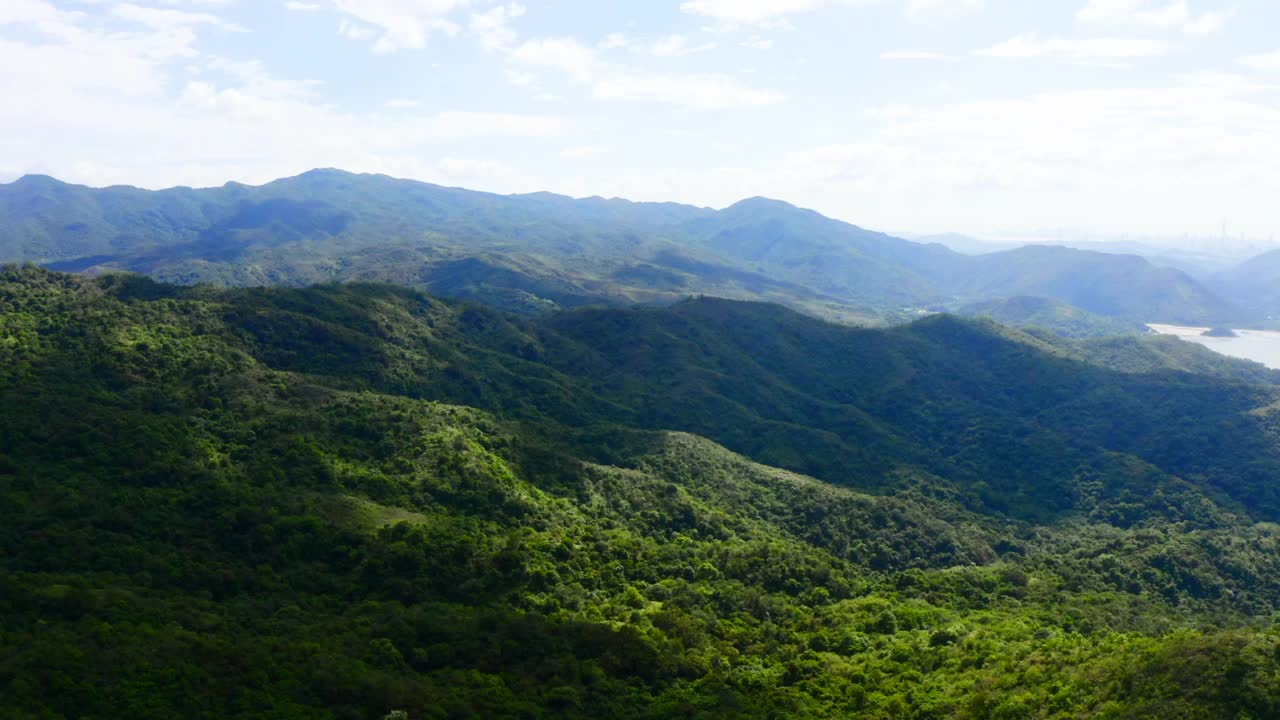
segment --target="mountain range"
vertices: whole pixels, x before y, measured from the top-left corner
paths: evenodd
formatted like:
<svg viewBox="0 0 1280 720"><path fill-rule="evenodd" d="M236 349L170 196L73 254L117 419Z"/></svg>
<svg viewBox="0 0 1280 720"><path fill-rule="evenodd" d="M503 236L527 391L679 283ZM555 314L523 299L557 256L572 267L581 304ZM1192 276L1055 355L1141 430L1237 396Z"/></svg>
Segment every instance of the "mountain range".
<svg viewBox="0 0 1280 720"><path fill-rule="evenodd" d="M540 194L505 196L324 169L251 188L93 189L34 175L1 187L0 327L0 716L314 720L872 718L909 720L1280 717L1280 372L1145 330L1145 322L1266 323L1280 261L1270 255L1200 280L1136 256L1036 245L973 256L860 228L772 199L752 198L722 209Z"/></svg>
<svg viewBox="0 0 1280 720"><path fill-rule="evenodd" d="M1048 246L1032 246L973 256L868 230L775 200L752 198L719 210L667 203L639 203L597 197L577 199L545 193L502 196L380 176L316 170L256 187L233 183L218 188L148 191L128 187L90 188L29 175L0 188L0 261L41 263L57 269L92 273L126 269L169 282L246 286L360 280L396 283L447 297L467 298L526 314L589 305L667 304L697 294L778 302L819 317L859 324L898 322L925 311L951 310L981 302L1029 296L1065 303L1088 313L1134 322L1214 324L1251 322L1255 315L1181 271L1157 266L1140 257Z"/></svg>

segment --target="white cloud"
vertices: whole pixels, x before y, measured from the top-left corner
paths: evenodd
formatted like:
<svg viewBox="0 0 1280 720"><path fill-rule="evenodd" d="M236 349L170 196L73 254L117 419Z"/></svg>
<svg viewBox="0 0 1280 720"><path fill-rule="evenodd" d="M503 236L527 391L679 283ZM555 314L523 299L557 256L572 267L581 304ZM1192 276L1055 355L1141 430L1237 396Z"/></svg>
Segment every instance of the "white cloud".
<svg viewBox="0 0 1280 720"><path fill-rule="evenodd" d="M84 13L65 11L61 10L45 0L8 0L0 5L0 26L12 24L28 24L44 32L55 34L73 26L76 21L83 17Z"/></svg>
<svg viewBox="0 0 1280 720"><path fill-rule="evenodd" d="M716 74L684 74L648 71L601 61L593 49L582 46L571 38L543 38L526 41L511 51L510 58L516 63L559 70L575 82L590 86L593 96L600 99L640 101L674 105L694 109L710 109L760 106L779 102L783 97L775 92L751 88L726 75Z"/></svg>
<svg viewBox="0 0 1280 720"><path fill-rule="evenodd" d="M177 60L197 57L196 34L190 25L169 26L165 23L141 23L138 29L109 32L92 25L87 13L61 11L40 0L12 0L0 6L0 25L19 25L42 33L41 40L22 42L0 39L0 84L8 97L28 98L25 103L8 103L10 115L18 113L31 102L46 103L92 95L134 99L160 95L169 84L169 64ZM125 14L132 12L126 4Z"/></svg>
<svg viewBox="0 0 1280 720"><path fill-rule="evenodd" d="M571 38L563 37L527 40L511 52L512 60L526 65L553 68L566 73L576 80L584 82L589 81L598 71L599 62L594 51L581 45Z"/></svg>
<svg viewBox="0 0 1280 720"><path fill-rule="evenodd" d="M425 172L437 183L472 188L477 187L526 190L537 188L536 181L520 171L504 163L489 159L459 158L448 157L438 161Z"/></svg>
<svg viewBox="0 0 1280 720"><path fill-rule="evenodd" d="M220 72L237 81L242 90L254 95L281 98L300 98L313 96L315 88L321 83L313 80L282 80L271 75L262 62L257 60L245 61L235 61L224 58L216 57L209 60L206 65L207 69Z"/></svg>
<svg viewBox="0 0 1280 720"><path fill-rule="evenodd" d="M415 100L398 98L388 100L384 103L384 107L395 110L417 109L422 107L423 103L419 100Z"/></svg>
<svg viewBox="0 0 1280 720"><path fill-rule="evenodd" d="M731 26L742 25L755 25L776 21L786 16L813 10L827 4L830 0L688 0L680 5L682 12L706 17Z"/></svg>
<svg viewBox="0 0 1280 720"><path fill-rule="evenodd" d="M523 72L509 68L504 71L509 83L517 87L528 88L536 86L536 77L531 73Z"/></svg>
<svg viewBox="0 0 1280 720"><path fill-rule="evenodd" d="M621 48L625 47L629 44L625 34L618 32L612 32L605 36L597 45L598 48L605 50Z"/></svg>
<svg viewBox="0 0 1280 720"><path fill-rule="evenodd" d="M790 27L786 18L831 5L866 6L885 4L897 4L902 6L908 17L919 19L982 9L985 5L985 0L687 0L679 6L683 12L708 18L717 22L721 30L731 31L743 26L754 26L775 29Z"/></svg>
<svg viewBox="0 0 1280 720"><path fill-rule="evenodd" d="M377 30L371 27L355 23L345 17L339 20L338 31L339 35L355 41L363 41L371 39L377 36Z"/></svg>
<svg viewBox="0 0 1280 720"><path fill-rule="evenodd" d="M976 11L985 8L985 0L907 0L907 14L914 17L933 16L944 16L962 12Z"/></svg>
<svg viewBox="0 0 1280 720"><path fill-rule="evenodd" d="M1170 45L1163 41L1139 38L1043 38L1034 33L1017 36L1009 40L975 52L981 56L1012 59L1041 58L1055 58L1080 61L1107 60L1123 60L1162 55L1168 51Z"/></svg>
<svg viewBox="0 0 1280 720"><path fill-rule="evenodd" d="M316 3L301 2L298 0L288 0L285 4L286 9L297 11L314 11L319 9L320 5Z"/></svg>
<svg viewBox="0 0 1280 720"><path fill-rule="evenodd" d="M1280 71L1280 50L1272 52L1245 56L1238 58L1237 63L1254 69L1261 70Z"/></svg>
<svg viewBox="0 0 1280 720"><path fill-rule="evenodd" d="M660 57L677 57L710 50L716 48L716 43L710 42L695 46L691 46L686 36L679 34L671 34L660 38L654 42L650 49L651 54Z"/></svg>
<svg viewBox="0 0 1280 720"><path fill-rule="evenodd" d="M1163 0L1088 0L1087 5L1077 13L1077 20L1083 23L1141 26L1150 28L1179 30L1188 34L1205 34L1221 31L1233 12L1227 11L1205 11L1197 14L1192 11L1187 0L1174 0L1170 3Z"/></svg>
<svg viewBox="0 0 1280 720"><path fill-rule="evenodd" d="M415 137L420 142L450 142L471 138L498 137L518 137L522 138L545 137L559 133L566 123L558 117L508 113L461 111L449 111L436 114L428 119L408 128L399 128L409 137Z"/></svg>
<svg viewBox="0 0 1280 720"><path fill-rule="evenodd" d="M563 73L574 83L588 86L595 98L609 100L627 100L662 103L697 109L756 106L774 103L782 98L778 93L750 88L725 75L713 73L658 73L600 59L597 48L586 47L570 36L530 38L516 45L516 34L507 28L507 21L524 13L524 6L514 3L472 16L471 29L480 39L482 48L502 54L512 65L527 68L542 68ZM659 57L677 57L713 49L715 42L692 46L686 36L678 34L663 36L648 46L633 45L621 32L607 34L598 45L599 51L628 47ZM532 73L509 66L505 71L508 81L513 85L538 91L534 99L555 100L555 96L539 89L538 78Z"/></svg>
<svg viewBox="0 0 1280 720"><path fill-rule="evenodd" d="M495 49L508 47L517 39L517 33L509 27L510 20L523 16L527 10L524 5L517 3L511 3L507 5L499 5L483 13L473 14L470 21L470 30L479 37L482 47L489 49Z"/></svg>
<svg viewBox="0 0 1280 720"><path fill-rule="evenodd" d="M929 51L904 50L883 52L880 56L881 59L888 60L923 61L932 61L949 59L948 55Z"/></svg>
<svg viewBox="0 0 1280 720"><path fill-rule="evenodd" d="M759 50L771 50L776 42L770 38L765 38L759 35L754 35L740 43L744 47Z"/></svg>
<svg viewBox="0 0 1280 720"><path fill-rule="evenodd" d="M608 154L612 151L609 147L600 145L576 145L562 149L560 152L561 157L572 159L588 159L600 157Z"/></svg>
<svg viewBox="0 0 1280 720"><path fill-rule="evenodd" d="M449 111L426 115L397 115L395 119L338 112L324 105L301 98L257 93L245 86L219 87L207 82L189 82L177 104L185 111L194 111L227 125L233 125L236 133L248 132L256 125L269 137L276 133L295 135L285 147L312 140L318 142L324 135L366 148L379 148L391 152L409 151L416 146L492 137L543 137L559 133L565 122L557 117L508 113ZM414 108L411 100L387 104L401 110ZM316 144L310 150L320 152L322 145ZM260 145L260 141L249 141L247 146Z"/></svg>
<svg viewBox="0 0 1280 720"><path fill-rule="evenodd" d="M770 105L781 101L783 97L775 92L750 88L727 76L715 74L682 75L621 70L605 75L593 85L593 93L597 98L608 99L656 102L703 110Z"/></svg>
<svg viewBox="0 0 1280 720"><path fill-rule="evenodd" d="M663 58L677 58L682 55L688 55L714 49L717 45L712 42L706 42L700 45L690 45L689 38L679 33L674 33L660 37L647 46L630 40L627 36L620 32L611 32L594 45L597 50L617 50L623 47Z"/></svg>
<svg viewBox="0 0 1280 720"><path fill-rule="evenodd" d="M377 29L377 38L372 48L377 52L387 53L405 49L420 49L426 47L428 36L437 32L452 36L460 31L460 26L448 18L453 12L469 4L469 0L332 0L334 6L352 20Z"/></svg>
<svg viewBox="0 0 1280 720"><path fill-rule="evenodd" d="M199 25L209 25L232 31L245 32L245 28L208 13L194 13L180 10L146 7L130 3L120 3L111 8L112 15L158 30L171 30Z"/></svg>
<svg viewBox="0 0 1280 720"><path fill-rule="evenodd" d="M136 47L125 48L96 39L75 45L18 43L0 39L0 54L6 61L0 64L0 85L10 97L26 98L28 103L1 103L8 108L0 111L0 116L16 114L20 106L28 104L34 97L43 101L75 93L102 92L130 97L158 94L164 87L167 77L153 56ZM195 54L184 43L171 49L170 55Z"/></svg>

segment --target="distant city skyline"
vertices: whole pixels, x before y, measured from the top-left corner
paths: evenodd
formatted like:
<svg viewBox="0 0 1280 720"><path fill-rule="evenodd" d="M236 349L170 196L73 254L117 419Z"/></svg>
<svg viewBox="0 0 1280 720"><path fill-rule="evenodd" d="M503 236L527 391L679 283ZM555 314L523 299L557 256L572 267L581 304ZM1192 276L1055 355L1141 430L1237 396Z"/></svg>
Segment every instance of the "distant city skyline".
<svg viewBox="0 0 1280 720"><path fill-rule="evenodd" d="M1229 244L1273 244L1280 231L1280 38L1280 4L1270 0L1046 0L678 0L647 2L440 0L3 0L0 14L0 183L34 172L88 185L207 186L234 180L256 184L316 167L336 167L504 193L542 191L722 207L744 197L766 195L884 232L961 233L987 239L1067 227L1080 236L1211 243L1226 217Z"/></svg>

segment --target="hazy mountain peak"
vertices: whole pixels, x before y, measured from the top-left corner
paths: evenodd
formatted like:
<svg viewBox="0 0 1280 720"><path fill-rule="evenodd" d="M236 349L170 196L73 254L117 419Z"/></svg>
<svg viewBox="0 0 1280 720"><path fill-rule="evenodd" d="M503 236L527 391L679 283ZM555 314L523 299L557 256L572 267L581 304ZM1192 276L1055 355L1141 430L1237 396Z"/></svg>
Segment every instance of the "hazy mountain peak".
<svg viewBox="0 0 1280 720"><path fill-rule="evenodd" d="M303 179L320 179L340 177L345 178L355 177L358 174L336 168L315 168L299 174L296 178Z"/></svg>
<svg viewBox="0 0 1280 720"><path fill-rule="evenodd" d="M24 174L10 184L16 187L49 187L64 186L68 184L51 176L42 174Z"/></svg>
<svg viewBox="0 0 1280 720"><path fill-rule="evenodd" d="M574 201L574 197L548 191L534 191L536 192L512 194L513 197L561 203ZM585 198L586 201L605 201L597 195L591 198Z"/></svg>
<svg viewBox="0 0 1280 720"><path fill-rule="evenodd" d="M363 178L371 178L376 177L371 175L362 175L334 168L316 168L304 172L292 177L280 179L263 185L268 186L280 184L301 184L311 186L345 185Z"/></svg>
<svg viewBox="0 0 1280 720"><path fill-rule="evenodd" d="M802 209L785 201L759 196L755 196L738 201L725 208L724 212L736 212L749 211L753 212L772 211L797 211Z"/></svg>

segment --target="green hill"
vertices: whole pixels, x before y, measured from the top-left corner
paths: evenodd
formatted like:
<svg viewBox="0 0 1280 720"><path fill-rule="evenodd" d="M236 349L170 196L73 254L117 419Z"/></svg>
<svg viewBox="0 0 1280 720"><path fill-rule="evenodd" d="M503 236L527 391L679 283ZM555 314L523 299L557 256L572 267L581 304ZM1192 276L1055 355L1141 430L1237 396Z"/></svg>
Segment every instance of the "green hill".
<svg viewBox="0 0 1280 720"><path fill-rule="evenodd" d="M1124 372L1147 373L1173 370L1193 374L1251 383L1275 384L1280 382L1280 371L1271 369L1257 362L1221 355L1199 344L1168 335L1122 336L1074 339L1044 338L1055 345L1062 351L1084 361Z"/></svg>
<svg viewBox="0 0 1280 720"><path fill-rule="evenodd" d="M1134 255L1119 255L1054 246L1029 246L975 257L975 270L956 276L951 286L959 296L971 298L1009 297L1030 295L1054 299L1096 314L1138 322L1159 322L1155 318L1179 318L1176 322L1215 322L1239 313L1236 308L1212 293L1182 271L1154 266L1147 259Z"/></svg>
<svg viewBox="0 0 1280 720"><path fill-rule="evenodd" d="M86 278L15 266L0 271L0 709L4 717L380 718L400 708L412 718L1273 717L1280 702L1274 614L1280 607L1275 388L1153 366L1148 372L1124 372L1074 358L1069 348L993 324L941 316L885 331L828 325L777 306L701 299L659 309L586 309L530 319L375 284L235 290L165 286L131 275Z"/></svg>
<svg viewBox="0 0 1280 720"><path fill-rule="evenodd" d="M1075 307L1042 298L1020 297L965 305L956 309L957 314L986 318L1023 329L1029 334L1053 346L1060 352L1081 361L1124 372L1141 373L1170 370L1254 383L1274 384L1280 381L1280 373L1256 362L1225 356L1196 343L1183 341L1176 337L1154 334L1142 323L1092 314Z"/></svg>
<svg viewBox="0 0 1280 720"><path fill-rule="evenodd" d="M972 317L986 317L1001 323L1021 328L1043 328L1067 338L1100 337L1148 333L1148 328L1141 322L1095 314L1065 303L1039 297L1019 296L967 304L953 309L957 314Z"/></svg>

